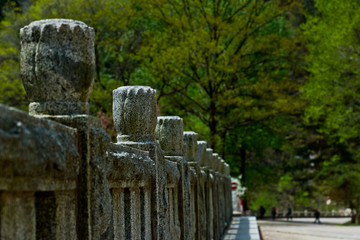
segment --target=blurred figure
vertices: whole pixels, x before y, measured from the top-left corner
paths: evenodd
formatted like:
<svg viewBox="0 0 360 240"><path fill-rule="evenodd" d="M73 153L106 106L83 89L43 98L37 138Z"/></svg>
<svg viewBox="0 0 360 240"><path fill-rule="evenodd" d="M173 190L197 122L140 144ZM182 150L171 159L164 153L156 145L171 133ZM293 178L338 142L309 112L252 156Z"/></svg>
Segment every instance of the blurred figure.
<svg viewBox="0 0 360 240"><path fill-rule="evenodd" d="M286 214L287 221L291 220L289 219L293 220L292 214L292 210L290 206L288 206L288 210Z"/></svg>
<svg viewBox="0 0 360 240"><path fill-rule="evenodd" d="M272 219L275 220L276 219L277 211L275 205L272 209Z"/></svg>
<svg viewBox="0 0 360 240"><path fill-rule="evenodd" d="M263 219L266 211L266 210L261 204L259 211L260 213L259 218L262 219Z"/></svg>
<svg viewBox="0 0 360 240"><path fill-rule="evenodd" d="M317 208L314 212L314 215L315 219L314 223L316 223L316 222L320 224L321 223L320 220L320 212Z"/></svg>

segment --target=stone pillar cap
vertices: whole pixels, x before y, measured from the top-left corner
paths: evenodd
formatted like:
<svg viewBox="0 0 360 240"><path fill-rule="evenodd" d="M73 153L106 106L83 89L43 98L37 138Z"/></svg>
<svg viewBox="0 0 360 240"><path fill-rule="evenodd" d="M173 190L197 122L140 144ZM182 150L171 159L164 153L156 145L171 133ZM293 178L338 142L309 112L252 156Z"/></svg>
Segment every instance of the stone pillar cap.
<svg viewBox="0 0 360 240"><path fill-rule="evenodd" d="M206 164L206 152L207 142L205 141L197 141L197 150L196 154L197 162L198 162L200 166L205 166Z"/></svg>
<svg viewBox="0 0 360 240"><path fill-rule="evenodd" d="M155 129L157 120L156 113L156 90L146 86L124 86L113 90L113 117L116 130L118 134L117 138L118 142L123 142L127 141L140 142L155 141Z"/></svg>
<svg viewBox="0 0 360 240"><path fill-rule="evenodd" d="M155 132L156 134L156 139L159 143L166 156L182 156L183 150L183 140L182 142L183 134L183 119L178 116L161 116L157 118L157 123Z"/></svg>
<svg viewBox="0 0 360 240"><path fill-rule="evenodd" d="M197 138L198 134L196 132L190 131L185 131L183 134L183 151L184 159L189 162L196 162L197 142Z"/></svg>
<svg viewBox="0 0 360 240"><path fill-rule="evenodd" d="M88 114L88 102L94 81L95 71L95 51L94 44L95 34L94 29L82 22L69 19L49 19L32 22L20 30L21 47L20 58L20 72L27 95L30 101L29 110L30 114L64 115L79 114Z"/></svg>

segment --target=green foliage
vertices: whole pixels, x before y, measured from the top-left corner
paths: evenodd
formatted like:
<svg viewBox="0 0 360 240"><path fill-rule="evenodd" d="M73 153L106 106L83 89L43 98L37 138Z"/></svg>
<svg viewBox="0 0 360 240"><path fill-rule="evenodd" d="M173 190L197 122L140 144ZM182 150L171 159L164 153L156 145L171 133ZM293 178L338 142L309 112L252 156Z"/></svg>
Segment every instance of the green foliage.
<svg viewBox="0 0 360 240"><path fill-rule="evenodd" d="M159 21L163 27L147 33L139 52L137 58L144 59L142 66L154 76L154 86L160 90L159 99L163 97L172 98L173 104L178 109L184 109L196 116L210 128L210 138L215 138L219 134L244 123L245 119L253 118L261 118L282 110L289 95L281 95L281 91L285 89L289 91L295 87L290 84L276 85L276 80L284 79L285 71L281 72L282 67L286 68L288 63L286 56L294 50L294 41L286 37L283 30L285 24L279 5L276 1L269 2L261 1L254 3L250 1L223 1L194 1L190 2L176 1L140 1L146 9L154 9L148 14ZM263 95L266 90L269 94L269 99L263 99ZM214 144L212 139L212 147L220 147ZM272 69L275 63L278 68Z"/></svg>
<svg viewBox="0 0 360 240"><path fill-rule="evenodd" d="M307 22L303 27L306 38L306 45L309 51L307 58L307 68L310 73L310 77L303 89L304 95L309 104L305 112L305 120L308 125L317 126L317 131L326 137L327 149L321 153L323 161L319 179L325 180L321 183L328 186L328 190L335 199L344 201L352 205L357 204L356 208L360 209L358 202L359 196L360 174L358 170L360 162L359 133L360 122L359 67L360 37L359 33L360 15L360 2L348 0L317 0L315 5L317 9L316 14L307 16Z"/></svg>

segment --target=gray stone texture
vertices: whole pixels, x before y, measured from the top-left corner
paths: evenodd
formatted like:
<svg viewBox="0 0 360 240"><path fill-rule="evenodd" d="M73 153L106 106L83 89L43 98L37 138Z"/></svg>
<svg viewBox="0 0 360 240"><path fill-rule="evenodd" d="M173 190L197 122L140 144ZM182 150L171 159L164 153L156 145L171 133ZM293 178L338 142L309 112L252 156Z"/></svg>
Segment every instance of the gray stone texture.
<svg viewBox="0 0 360 240"><path fill-rule="evenodd" d="M117 139L118 143L127 146L149 152L149 156L155 163L155 176L152 180L151 185L151 207L152 217L151 222L153 239L169 239L169 223L167 218L168 214L168 201L166 172L164 154L159 144L155 142L155 130L157 121L156 112L156 91L150 87L140 86L131 86L127 87L119 87L113 91L113 117L116 130L118 134Z"/></svg>
<svg viewBox="0 0 360 240"><path fill-rule="evenodd" d="M120 87L114 90L113 91L113 117L116 130L118 134L118 142L132 141L137 142L155 141L155 129L157 120L156 115L156 91L150 87L140 86L127 86L125 87Z"/></svg>
<svg viewBox="0 0 360 240"><path fill-rule="evenodd" d="M49 119L77 129L77 144L79 147L79 152L81 157L79 174L77 178L77 209L78 213L77 218L77 229L78 239L86 239L91 237L93 239L113 239L113 224L112 211L111 194L109 188L109 182L106 177L111 167L111 162L107 160L107 152L110 142L110 137L101 127L101 120L87 115L40 115L40 117Z"/></svg>
<svg viewBox="0 0 360 240"><path fill-rule="evenodd" d="M222 159L220 159L220 163L219 172L222 174L224 174L225 168L225 161Z"/></svg>
<svg viewBox="0 0 360 240"><path fill-rule="evenodd" d="M155 170L155 163L149 156L148 152L126 146L121 145L117 144L112 144L109 148L108 154L108 158L112 164L111 168L107 175L108 180L109 179L111 188L121 188L137 186L148 186L156 175Z"/></svg>
<svg viewBox="0 0 360 240"><path fill-rule="evenodd" d="M180 171L180 179L178 189L179 193L179 215L181 231L181 238L182 240L191 239L191 231L192 227L191 224L192 224L190 216L191 216L190 209L191 208L190 204L190 196L191 188L189 172L190 172L190 167L188 163L188 162L181 158L177 161L178 167Z"/></svg>
<svg viewBox="0 0 360 240"><path fill-rule="evenodd" d="M204 164L210 168L212 168L212 161L213 149L209 148L207 148L206 151L206 164Z"/></svg>
<svg viewBox="0 0 360 240"><path fill-rule="evenodd" d="M178 117L159 117L156 129L156 140L165 148L164 151L169 155L164 158L169 161L176 162L180 175L180 177L174 188L178 191L177 198L172 205L168 206L171 208L176 206L178 214L172 214L176 216L173 224L170 224L169 229L172 239L194 239L194 227L192 219L188 216L193 216L192 207L191 188L191 180L195 178L196 173L191 168L185 158L183 147L188 149L188 141L190 138L196 142L195 134L197 138L197 134L193 132L187 132L186 134L183 132L182 119ZM192 159L196 158L193 153L197 150L194 148L195 151L189 152L188 156ZM179 221L180 227L180 236L179 236L177 224ZM190 137L186 137L187 142L183 141L183 135L185 139L185 135ZM169 141L169 143L164 143L164 141Z"/></svg>
<svg viewBox="0 0 360 240"><path fill-rule="evenodd" d="M211 169L215 171L217 171L218 161L218 157L219 157L218 153L213 153L212 156L210 164Z"/></svg>
<svg viewBox="0 0 360 240"><path fill-rule="evenodd" d="M16 191L12 192L8 192L2 191L0 194L0 238L4 240L11 240L15 239L24 240L29 240L27 239L36 240L36 228L35 205L35 199L34 192L18 192Z"/></svg>
<svg viewBox="0 0 360 240"><path fill-rule="evenodd" d="M185 131L183 135L183 145L184 143L183 149L183 153L184 159L188 162L196 162L197 142L197 140L198 134L194 132L190 131Z"/></svg>
<svg viewBox="0 0 360 240"><path fill-rule="evenodd" d="M178 167L178 163L183 161L183 156L165 156L166 164L167 182L169 209L168 213L169 227L170 239L181 239L181 228L179 212L183 209L180 209L179 203L181 195L179 195L179 191L182 187L181 182L182 175L181 172L181 168Z"/></svg>
<svg viewBox="0 0 360 240"><path fill-rule="evenodd" d="M26 26L20 30L21 47L20 60L20 67L21 75L30 103L29 108L29 112L33 114L47 114L51 115L74 114L83 114L88 112L88 101L94 80L95 70L94 29L79 21L63 19L51 19L32 22L30 25Z"/></svg>
<svg viewBox="0 0 360 240"><path fill-rule="evenodd" d="M41 190L46 191L60 189L75 189L75 181L79 171L80 160L80 156L76 147L76 130L51 121L30 116L26 113L0 104L0 186L4 190Z"/></svg>
<svg viewBox="0 0 360 240"><path fill-rule="evenodd" d="M206 152L207 142L205 141L197 141L197 145L196 158L196 162L198 162L200 167L202 167L206 165Z"/></svg>
<svg viewBox="0 0 360 240"><path fill-rule="evenodd" d="M76 188L77 194L76 204L77 214L77 239L113 239L113 225L111 195L109 188L109 183L106 177L111 165L107 158L106 152L111 138L101 127L101 121L87 115L88 111L88 101L93 85L95 69L94 30L81 22L63 19L46 20L36 21L20 30L21 44L21 76L30 101L29 112L40 117L53 120L76 129L77 133L76 145L78 146L80 158L80 165ZM49 197L40 197L39 201L47 198L48 206L56 206L56 202L50 193ZM43 220L52 218L45 214ZM44 234L45 230L36 234Z"/></svg>
<svg viewBox="0 0 360 240"><path fill-rule="evenodd" d="M182 156L183 141L179 141L183 135L183 121L181 117L175 116L164 116L157 118L156 133L156 139L159 144L164 152L165 156Z"/></svg>

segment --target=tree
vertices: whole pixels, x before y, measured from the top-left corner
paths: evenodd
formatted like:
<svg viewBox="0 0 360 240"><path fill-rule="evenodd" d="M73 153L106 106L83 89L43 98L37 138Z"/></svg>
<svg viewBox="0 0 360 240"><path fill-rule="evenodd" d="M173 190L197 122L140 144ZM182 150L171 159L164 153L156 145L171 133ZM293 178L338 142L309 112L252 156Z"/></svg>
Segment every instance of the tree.
<svg viewBox="0 0 360 240"><path fill-rule="evenodd" d="M152 77L149 81L159 90L158 99L163 112L180 114L192 120L190 128L204 134L202 130L205 126L209 129L204 137L210 140L210 146L223 153L223 141L230 130L265 120L277 115L297 111L300 107L299 101L296 101L296 94L299 86L298 82L289 76L291 69L291 62L297 53L296 41L287 27L287 21L285 17L286 10L291 8L293 3L283 4L278 1L247 1L229 0L205 1L201 0L193 1L149 1L142 0L137 2L157 24L155 29L146 33L143 44L138 53L137 59L141 59L143 69L149 72ZM202 124L195 125L198 129L193 128L194 115Z"/></svg>
<svg viewBox="0 0 360 240"><path fill-rule="evenodd" d="M307 16L307 22L303 27L309 53L307 59L310 76L303 90L309 105L305 113L307 123L318 126L317 131L326 137L329 149L324 159L321 175L329 190L338 200L340 195L342 200L347 202L359 212L359 191L356 187L360 185L359 178L360 149L358 143L359 139L360 99L359 71L360 35L359 27L360 19L360 3L348 0L343 1L335 0L315 0L316 12ZM356 221L360 220L358 216Z"/></svg>

